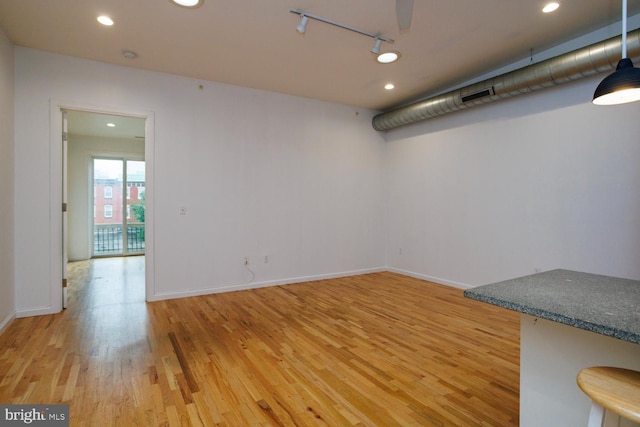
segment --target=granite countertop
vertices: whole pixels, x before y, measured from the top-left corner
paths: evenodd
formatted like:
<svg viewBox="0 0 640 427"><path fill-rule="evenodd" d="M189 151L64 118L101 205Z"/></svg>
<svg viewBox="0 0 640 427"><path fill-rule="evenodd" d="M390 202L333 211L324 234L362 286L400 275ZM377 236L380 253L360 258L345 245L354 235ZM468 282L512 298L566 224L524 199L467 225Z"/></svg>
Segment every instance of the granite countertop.
<svg viewBox="0 0 640 427"><path fill-rule="evenodd" d="M631 342L640 344L640 281L591 274L566 270L554 270L464 290L465 297L506 308L512 310Z"/></svg>

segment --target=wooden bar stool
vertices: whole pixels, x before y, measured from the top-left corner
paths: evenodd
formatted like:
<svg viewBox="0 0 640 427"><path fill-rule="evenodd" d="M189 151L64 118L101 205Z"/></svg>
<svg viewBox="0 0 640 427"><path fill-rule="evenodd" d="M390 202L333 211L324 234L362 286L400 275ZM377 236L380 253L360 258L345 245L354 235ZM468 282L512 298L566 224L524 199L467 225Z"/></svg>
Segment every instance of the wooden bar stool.
<svg viewBox="0 0 640 427"><path fill-rule="evenodd" d="M577 376L577 382L582 391L591 398L592 404L588 423L588 427L601 427L606 410L640 424L640 372L622 368L598 366L600 367L589 367L581 370Z"/></svg>

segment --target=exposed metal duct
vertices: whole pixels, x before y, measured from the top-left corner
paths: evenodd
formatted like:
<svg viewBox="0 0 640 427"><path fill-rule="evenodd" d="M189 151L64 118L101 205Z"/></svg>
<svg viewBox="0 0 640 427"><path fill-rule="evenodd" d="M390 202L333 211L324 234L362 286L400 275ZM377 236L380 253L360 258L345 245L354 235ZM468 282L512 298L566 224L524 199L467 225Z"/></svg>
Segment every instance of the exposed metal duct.
<svg viewBox="0 0 640 427"><path fill-rule="evenodd" d="M468 108L535 91L601 73L614 70L621 56L621 37L617 36L595 44L477 83L405 106L378 114L371 120L375 130L384 131ZM640 54L640 29L627 34L627 56L635 60Z"/></svg>

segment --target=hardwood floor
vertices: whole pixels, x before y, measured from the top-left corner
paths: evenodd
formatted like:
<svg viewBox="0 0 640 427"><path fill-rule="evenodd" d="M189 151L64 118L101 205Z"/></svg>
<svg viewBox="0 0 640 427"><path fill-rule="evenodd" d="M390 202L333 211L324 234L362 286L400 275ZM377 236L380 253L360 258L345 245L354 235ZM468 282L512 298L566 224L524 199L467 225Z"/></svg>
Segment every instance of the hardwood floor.
<svg viewBox="0 0 640 427"><path fill-rule="evenodd" d="M69 403L71 426L132 425L211 426L518 426L519 386L519 314L463 298L462 291L389 272L152 303L144 303L144 257L132 257L71 263L69 309L57 315L18 319L0 337L0 403Z"/></svg>

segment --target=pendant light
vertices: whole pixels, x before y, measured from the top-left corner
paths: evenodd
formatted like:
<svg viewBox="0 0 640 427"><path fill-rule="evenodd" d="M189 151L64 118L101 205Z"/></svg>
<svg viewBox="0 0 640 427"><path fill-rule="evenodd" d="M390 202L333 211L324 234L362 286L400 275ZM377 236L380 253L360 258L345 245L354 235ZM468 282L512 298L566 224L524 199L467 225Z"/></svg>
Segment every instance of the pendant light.
<svg viewBox="0 0 640 427"><path fill-rule="evenodd" d="M627 36L627 0L622 0L622 59L617 63L616 71L606 77L602 81L596 88L592 102L597 105L614 105L632 102L640 100L640 69L634 67L630 58L627 58L627 48L626 44Z"/></svg>

